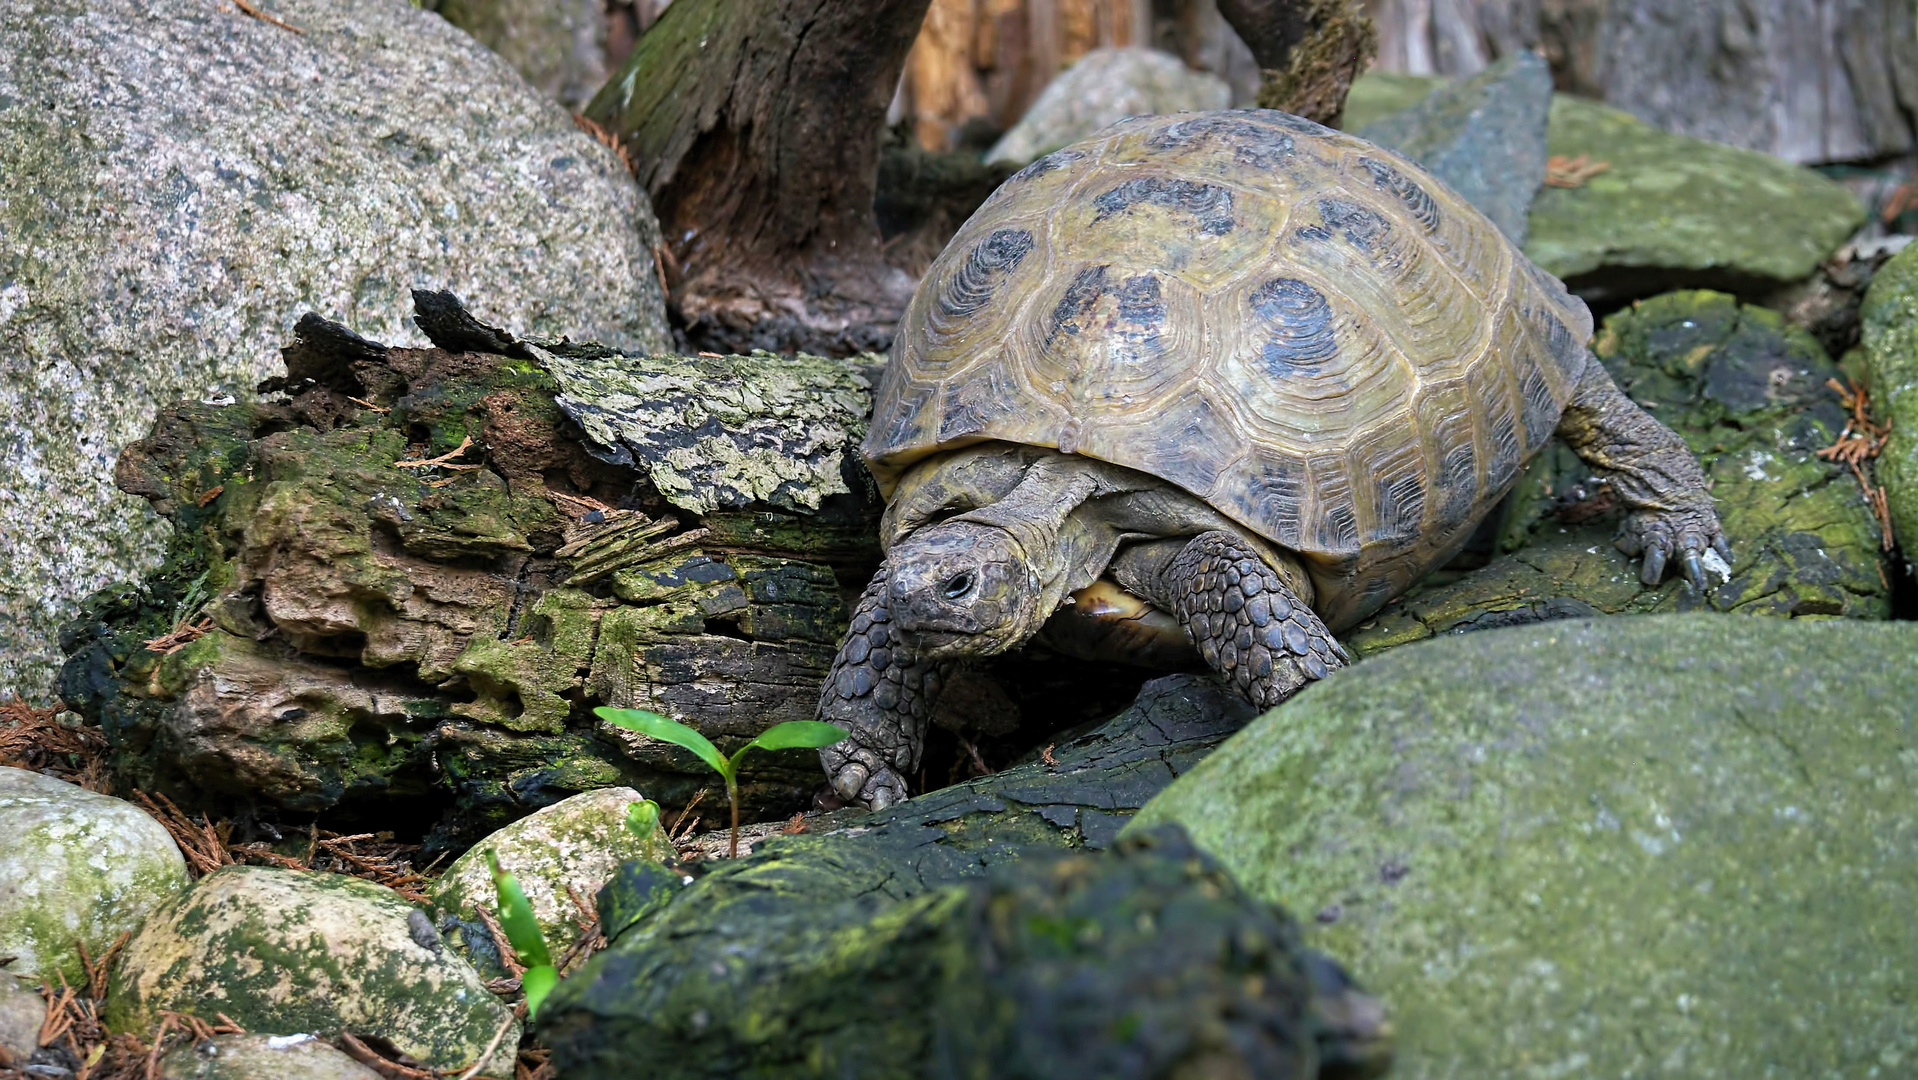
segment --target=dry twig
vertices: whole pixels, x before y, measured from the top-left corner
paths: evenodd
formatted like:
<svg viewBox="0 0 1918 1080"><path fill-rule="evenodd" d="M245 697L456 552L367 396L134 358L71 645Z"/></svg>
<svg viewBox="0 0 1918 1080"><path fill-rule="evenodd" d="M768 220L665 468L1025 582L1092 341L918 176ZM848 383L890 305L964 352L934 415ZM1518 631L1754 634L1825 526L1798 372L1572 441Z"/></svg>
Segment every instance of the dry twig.
<svg viewBox="0 0 1918 1080"><path fill-rule="evenodd" d="M393 463L394 468L420 468L435 467L466 471L477 470L483 466L475 464L453 464L453 460L474 446L471 436L464 436L460 445L447 453L428 459L404 459Z"/></svg>
<svg viewBox="0 0 1918 1080"><path fill-rule="evenodd" d="M164 655L170 655L209 633L214 625L213 620L209 617L192 624L179 624L164 634L142 642L147 650Z"/></svg>
<svg viewBox="0 0 1918 1080"><path fill-rule="evenodd" d="M244 13L252 17L297 34L304 34L305 30L284 21L262 10L247 0L233 0L237 8Z"/></svg>
<svg viewBox="0 0 1918 1080"><path fill-rule="evenodd" d="M1846 426L1832 445L1815 452L1818 457L1847 465L1863 490L1867 504L1881 526L1881 550L1890 551L1895 547L1887 493L1883 485L1874 485L1868 472L1869 463L1880 454L1891 431L1890 423L1878 424L1870 420L1868 391L1856 383L1846 387L1835 379L1828 379L1826 385L1837 394L1841 403L1850 413Z"/></svg>
<svg viewBox="0 0 1918 1080"><path fill-rule="evenodd" d="M391 412L390 408L380 406L368 400L356 397L348 396L347 400L360 405L367 409L380 414L387 414Z"/></svg>
<svg viewBox="0 0 1918 1080"><path fill-rule="evenodd" d="M520 979L526 970L506 936L497 918L489 908L478 903L475 907L493 942L500 956L502 966L514 980Z"/></svg>
<svg viewBox="0 0 1918 1080"><path fill-rule="evenodd" d="M1587 154L1581 154L1576 157L1555 155L1548 158L1544 183L1548 187L1569 188L1581 187L1594 176L1610 169L1610 163L1603 161L1592 162Z"/></svg>
<svg viewBox="0 0 1918 1080"><path fill-rule="evenodd" d="M164 794L151 795L136 790L134 799L170 832L185 857L193 877L197 878L234 862L228 843L232 829L231 822L222 822L217 828L204 813L197 824Z"/></svg>

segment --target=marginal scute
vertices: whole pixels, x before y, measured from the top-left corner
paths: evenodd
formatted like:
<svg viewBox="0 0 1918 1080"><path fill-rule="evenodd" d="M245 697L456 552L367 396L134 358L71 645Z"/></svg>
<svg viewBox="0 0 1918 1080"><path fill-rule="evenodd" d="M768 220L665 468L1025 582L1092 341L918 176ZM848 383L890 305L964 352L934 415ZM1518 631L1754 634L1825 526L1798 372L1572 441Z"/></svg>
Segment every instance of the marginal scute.
<svg viewBox="0 0 1918 1080"><path fill-rule="evenodd" d="M1131 119L1033 164L993 195L934 264L910 307L880 387L866 456L885 491L917 460L986 439L1078 453L1149 473L1192 493L1299 559L1313 580L1316 610L1335 631L1351 626L1464 542L1475 522L1514 482L1520 465L1550 435L1584 367L1591 320L1582 303L1526 260L1481 214L1417 165L1351 136L1273 111L1246 110Z"/></svg>

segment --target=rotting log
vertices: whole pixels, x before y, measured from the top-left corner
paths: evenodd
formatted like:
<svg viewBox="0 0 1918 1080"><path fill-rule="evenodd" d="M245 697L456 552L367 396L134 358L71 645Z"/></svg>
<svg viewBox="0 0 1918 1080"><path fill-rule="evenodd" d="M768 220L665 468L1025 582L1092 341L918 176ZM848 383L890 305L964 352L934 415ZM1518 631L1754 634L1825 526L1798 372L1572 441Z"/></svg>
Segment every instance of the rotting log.
<svg viewBox="0 0 1918 1080"><path fill-rule="evenodd" d="M733 749L776 721L810 718L846 616L845 598L875 565L878 499L854 453L869 411L870 381L864 363L804 356L624 356L596 345L522 340L474 321L449 294L420 293L418 321L436 348L388 348L309 314L284 353L287 369L256 402L173 404L121 458L115 479L175 526L168 564L140 586L98 593L64 634L63 696L105 730L120 777L193 806L286 823L319 811L453 844L578 790L630 783L672 809L715 783L691 754L599 722L594 705L657 709ZM741 788L750 815L787 814L810 805L821 778L814 754L794 751L754 756ZM714 786L700 813L724 806Z"/></svg>
<svg viewBox="0 0 1918 1080"><path fill-rule="evenodd" d="M642 36L630 57L587 106L586 115L615 135L652 198L667 242L661 259L670 281L669 310L695 347L717 351L800 350L839 355L886 348L913 282L886 262L872 205L884 116L929 0L679 0Z"/></svg>

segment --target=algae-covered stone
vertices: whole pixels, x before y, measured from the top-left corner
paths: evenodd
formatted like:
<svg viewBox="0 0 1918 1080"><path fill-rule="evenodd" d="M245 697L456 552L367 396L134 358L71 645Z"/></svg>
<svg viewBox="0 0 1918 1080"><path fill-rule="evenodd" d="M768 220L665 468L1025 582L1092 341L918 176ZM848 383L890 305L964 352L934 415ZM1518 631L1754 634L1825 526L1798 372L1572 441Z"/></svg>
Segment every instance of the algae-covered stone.
<svg viewBox="0 0 1918 1080"><path fill-rule="evenodd" d="M1551 154L1607 165L1577 187L1551 187L1539 193L1531 208L1525 254L1583 295L1611 297L1642 295L1675 285L1709 286L1745 290L1795 281L1808 275L1865 220L1865 208L1848 190L1806 168L1762 154L1661 131L1620 110L1562 95L1551 106L1547 145Z"/></svg>
<svg viewBox="0 0 1918 1080"><path fill-rule="evenodd" d="M1022 165L1127 117L1222 109L1230 103L1231 87L1216 75L1187 68L1176 56L1141 47L1100 47L1089 52L1049 82L1019 121L986 154L986 162Z"/></svg>
<svg viewBox="0 0 1918 1080"><path fill-rule="evenodd" d="M1312 1007L1313 974L1293 923L1280 911L1252 902L1176 829L1122 843L1114 852L1031 859L991 868L981 880L930 889L897 903L886 899L884 879L869 876L853 891L835 871L783 850L726 862L627 932L585 970L562 983L543 1009L542 1031L563 1077L604 1078L656 1074L689 1077L1093 1076L1123 1078L1209 1076L1309 1080L1317 1074L1321 1025Z"/></svg>
<svg viewBox="0 0 1918 1080"><path fill-rule="evenodd" d="M1710 573L1712 585L1702 597L1676 576L1654 588L1641 585L1634 562L1613 546L1619 512L1585 466L1561 446L1534 459L1516 486L1502 531L1504 555L1452 582L1420 588L1361 627L1347 642L1360 656L1435 634L1586 615L1705 609L1784 616L1887 617L1891 611L1879 528L1859 485L1844 465L1817 457L1815 452L1837 441L1846 415L1828 381L1842 376L1808 333L1785 326L1774 312L1740 304L1725 294L1699 291L1654 296L1607 318L1594 349L1621 388L1684 438L1703 464L1733 557Z"/></svg>
<svg viewBox="0 0 1918 1080"><path fill-rule="evenodd" d="M1417 162L1487 216L1515 245L1526 240L1528 210L1545 177L1547 153L1547 118L1552 96L1552 77L1544 60L1529 50L1502 59L1471 78L1444 85L1406 109L1353 130L1361 137L1396 151Z"/></svg>
<svg viewBox="0 0 1918 1080"><path fill-rule="evenodd" d="M1429 76L1374 70L1363 74L1354 80L1346 98L1340 126L1346 131L1359 132L1375 122L1418 104L1436 88L1445 84L1445 80Z"/></svg>
<svg viewBox="0 0 1918 1080"><path fill-rule="evenodd" d="M1918 628L1907 624L1763 619L1697 614L1567 621L1424 642L1337 673L1260 718L1145 807L1133 827L1180 822L1255 895L1315 918L1306 940L1347 962L1392 1011L1400 1044L1394 1077L1896 1076L1918 1061L1918 936L1909 932L1918 901L1918 681Z"/></svg>
<svg viewBox="0 0 1918 1080"><path fill-rule="evenodd" d="M1878 271L1868 291L1861 315L1868 370L1869 391L1876 404L1877 420L1890 422L1891 432L1872 467L1875 479L1885 488L1892 520L1893 534L1903 549L1908 567L1918 546L1918 249L1909 246Z"/></svg>
<svg viewBox="0 0 1918 1080"><path fill-rule="evenodd" d="M0 956L15 958L1 972L57 982L62 975L72 984L84 985L86 974L75 943L99 957L123 934L138 928L148 915L187 887L186 866L166 828L134 805L26 770L0 766L0 897Z"/></svg>
<svg viewBox="0 0 1918 1080"><path fill-rule="evenodd" d="M307 1034L279 1036L260 1034L228 1034L201 1041L181 1044L159 1061L159 1080L378 1080L380 1075L327 1043Z"/></svg>
<svg viewBox="0 0 1918 1080"><path fill-rule="evenodd" d="M214 872L148 920L127 946L112 974L106 1020L114 1030L144 1032L156 1025L165 1009L211 1018L221 1012L249 1031L307 1032L331 1039L343 1031L382 1038L407 1055L436 1069L462 1069L475 1064L510 1016L505 1006L483 986L474 968L448 950L427 948L410 934L409 913L415 911L387 888L347 876L248 866L229 866ZM484 1071L509 1076L517 1041L510 1031Z"/></svg>
<svg viewBox="0 0 1918 1080"><path fill-rule="evenodd" d="M540 810L481 840L452 864L434 884L430 896L438 909L473 920L475 906L498 907L487 854L495 854L502 868L516 876L550 946L562 948L578 936L580 912L568 892L590 899L624 861L649 857L648 844L625 828L628 809L644 798L631 788L614 787L573 796ZM657 824L650 854L655 857L672 853L670 846Z"/></svg>
<svg viewBox="0 0 1918 1080"><path fill-rule="evenodd" d="M113 460L170 401L244 399L271 370L288 327L309 309L402 342L419 343L403 303L409 286L453 287L524 330L653 352L670 344L653 248L658 228L643 194L619 160L472 38L402 0L274 0L270 13L303 33L198 0L0 0L0 176L22 180L0 189L0 430L0 562L9 567L0 597L0 693L47 695L59 624L86 594L146 572L158 563L167 530L141 504L113 490Z"/></svg>

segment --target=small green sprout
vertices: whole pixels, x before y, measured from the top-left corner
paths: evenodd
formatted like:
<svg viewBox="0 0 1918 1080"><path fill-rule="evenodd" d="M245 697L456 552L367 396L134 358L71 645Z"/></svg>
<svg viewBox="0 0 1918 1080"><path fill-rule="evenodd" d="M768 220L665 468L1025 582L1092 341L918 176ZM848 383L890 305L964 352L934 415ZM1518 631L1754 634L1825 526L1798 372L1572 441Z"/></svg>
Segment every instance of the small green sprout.
<svg viewBox="0 0 1918 1080"><path fill-rule="evenodd" d="M495 853L489 849L486 854L496 890L501 923L509 942L525 968L521 978L521 988L526 1001L529 1021L536 1016L542 1002L556 984L559 977L529 901L515 877L501 868Z"/></svg>
<svg viewBox="0 0 1918 1080"><path fill-rule="evenodd" d="M640 842L644 858L651 863L659 861L656 846L660 815L660 808L658 803L648 798L644 798L629 805L625 823L626 827Z"/></svg>
<svg viewBox="0 0 1918 1080"><path fill-rule="evenodd" d="M849 738L849 732L837 725L816 721L789 721L772 726L727 758L701 732L656 713L645 710L597 707L594 714L611 723L691 750L723 778L731 809L731 833L728 857L737 856L739 813L736 770L746 752L756 747L769 750L801 748L823 748Z"/></svg>

